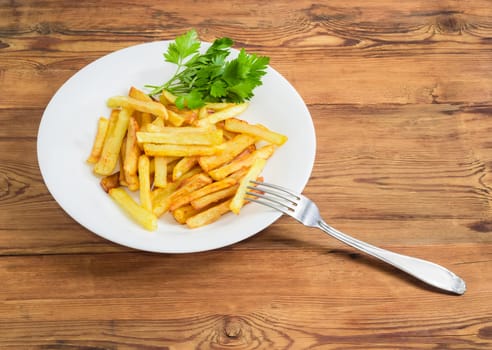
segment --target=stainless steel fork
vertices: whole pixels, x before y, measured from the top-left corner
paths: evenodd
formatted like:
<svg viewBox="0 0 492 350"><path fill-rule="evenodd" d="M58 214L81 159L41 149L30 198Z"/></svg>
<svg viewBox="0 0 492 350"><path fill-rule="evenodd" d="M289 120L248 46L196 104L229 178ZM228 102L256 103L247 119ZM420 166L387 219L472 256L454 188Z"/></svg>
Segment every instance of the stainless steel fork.
<svg viewBox="0 0 492 350"><path fill-rule="evenodd" d="M377 247L351 237L337 230L326 223L322 218L316 204L306 197L300 194L295 193L290 190L280 186L263 182L251 181L251 186L248 185L247 200L267 206L292 217L306 226L318 228L344 243L383 261L401 270L426 283L439 289L461 295L466 291L466 286L464 281L454 273L443 267L434 263L420 259L399 254L386 250Z"/></svg>

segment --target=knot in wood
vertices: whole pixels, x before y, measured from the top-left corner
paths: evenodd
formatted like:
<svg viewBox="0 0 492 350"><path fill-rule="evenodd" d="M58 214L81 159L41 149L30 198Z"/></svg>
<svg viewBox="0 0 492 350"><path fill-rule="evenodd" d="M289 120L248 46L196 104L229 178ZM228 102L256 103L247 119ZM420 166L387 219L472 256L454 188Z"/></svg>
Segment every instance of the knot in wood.
<svg viewBox="0 0 492 350"><path fill-rule="evenodd" d="M41 22L36 25L34 29L36 32L42 35L47 35L53 33L52 26L49 22Z"/></svg>
<svg viewBox="0 0 492 350"><path fill-rule="evenodd" d="M0 173L0 198L7 196L9 194L10 186L10 182L8 176L4 174Z"/></svg>
<svg viewBox="0 0 492 350"><path fill-rule="evenodd" d="M467 226L474 231L482 233L487 233L492 232L492 221L488 220L484 220L482 221L478 221Z"/></svg>
<svg viewBox="0 0 492 350"><path fill-rule="evenodd" d="M224 321L224 334L229 338L237 339L237 338L241 337L242 331L242 322L240 318L236 317L226 317Z"/></svg>
<svg viewBox="0 0 492 350"><path fill-rule="evenodd" d="M461 33L466 26L465 22L459 17L454 15L444 15L437 17L436 22L437 30L442 33L446 33L450 34L455 33Z"/></svg>
<svg viewBox="0 0 492 350"><path fill-rule="evenodd" d="M478 336L483 339L492 339L492 328L491 326L488 326L481 328L478 333Z"/></svg>

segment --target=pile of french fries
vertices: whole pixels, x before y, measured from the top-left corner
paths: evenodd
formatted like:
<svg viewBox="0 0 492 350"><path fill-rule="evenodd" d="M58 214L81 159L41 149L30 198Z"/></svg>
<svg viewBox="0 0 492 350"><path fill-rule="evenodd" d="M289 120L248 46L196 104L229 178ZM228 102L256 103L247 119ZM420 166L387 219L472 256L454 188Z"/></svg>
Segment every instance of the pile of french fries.
<svg viewBox="0 0 492 350"><path fill-rule="evenodd" d="M99 117L96 134L90 155L87 160L93 167L94 174L101 177L100 184L113 200L137 222L146 229L152 231L157 229L158 218L170 212L177 222L194 229L211 223L230 211L237 214L247 202L246 192L251 180L261 179L261 173L267 161L274 153L276 149L287 141L287 137L258 124L251 124L237 117L247 108L249 104L211 103L195 110L179 110L174 104L176 97L166 91L156 101L140 90L132 86L127 96L115 96L108 99L107 104L111 111L109 118ZM139 194L132 197L131 192Z"/></svg>

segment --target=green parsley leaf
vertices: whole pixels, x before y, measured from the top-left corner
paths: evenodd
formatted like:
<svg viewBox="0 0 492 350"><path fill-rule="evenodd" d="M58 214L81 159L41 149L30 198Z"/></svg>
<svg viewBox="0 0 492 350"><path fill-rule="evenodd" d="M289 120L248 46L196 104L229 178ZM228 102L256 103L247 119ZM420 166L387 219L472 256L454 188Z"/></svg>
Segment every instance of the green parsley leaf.
<svg viewBox="0 0 492 350"><path fill-rule="evenodd" d="M225 97L227 94L227 84L222 80L215 80L211 85L210 89L210 93L212 97L221 98L221 97Z"/></svg>
<svg viewBox="0 0 492 350"><path fill-rule="evenodd" d="M201 107L203 105L203 101L201 93L197 90L192 90L185 96L187 106L188 108L193 109Z"/></svg>
<svg viewBox="0 0 492 350"><path fill-rule="evenodd" d="M175 74L165 83L159 86L145 85L152 90L149 95L157 95L165 89L177 96L176 106L181 109L187 107L191 109L202 107L206 102L228 102L241 103L252 98L254 89L262 84L261 78L266 74L269 62L269 58L265 56L259 56L255 54L248 54L243 48L234 60L227 60L231 52L230 49L234 43L232 39L225 37L216 39L203 55L199 52L200 44L196 30L191 30L176 38L174 42L169 45L167 51L164 55L166 61L178 65Z"/></svg>
<svg viewBox="0 0 492 350"><path fill-rule="evenodd" d="M186 33L176 38L174 42L169 44L168 51L164 55L167 62L173 63L181 65L185 59L191 55L198 53L200 46L200 42L198 39L198 35L196 31L192 29Z"/></svg>

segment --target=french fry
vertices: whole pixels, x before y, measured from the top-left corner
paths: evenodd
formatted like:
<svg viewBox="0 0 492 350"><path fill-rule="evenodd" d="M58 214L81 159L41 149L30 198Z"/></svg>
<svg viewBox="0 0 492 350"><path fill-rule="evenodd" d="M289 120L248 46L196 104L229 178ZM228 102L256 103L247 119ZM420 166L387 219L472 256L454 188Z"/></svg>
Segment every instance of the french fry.
<svg viewBox="0 0 492 350"><path fill-rule="evenodd" d="M151 97L142 91L132 86L129 91L129 96L138 100L145 101L150 102L148 101L153 101ZM153 119L151 114L147 112L141 112L140 114L139 129L141 129L145 130L146 126L151 123L152 123L152 119Z"/></svg>
<svg viewBox="0 0 492 350"><path fill-rule="evenodd" d="M202 210L212 204L231 197L235 194L240 184L235 184L230 187L217 191L196 199L192 200L190 203L192 207L198 210Z"/></svg>
<svg viewBox="0 0 492 350"><path fill-rule="evenodd" d="M112 109L110 118L99 117L97 130L87 162L93 165L94 174L101 175L100 186L134 220L148 230L156 230L158 217L170 212L177 222L192 228L200 227L213 222L229 211L237 214L248 201L246 190L250 179L258 179L267 159L274 153L276 147L286 142L287 137L258 124L254 125L237 118L248 107L248 103L239 104L225 103L207 103L201 109L178 108L175 103L177 97L167 91L162 92L158 102L142 91L132 86L126 96L113 96L107 100L107 105ZM135 201L127 190L138 191L139 201ZM257 150L257 141L265 141L269 144ZM115 170L119 162L119 171Z"/></svg>
<svg viewBox="0 0 492 350"><path fill-rule="evenodd" d="M165 127L165 123L163 119L158 117L156 117L153 121L144 125L144 127L140 128L140 131L143 132L158 133L162 131Z"/></svg>
<svg viewBox="0 0 492 350"><path fill-rule="evenodd" d="M128 187L128 183L126 181L124 174L124 172L120 171L119 174L119 185L122 186Z"/></svg>
<svg viewBox="0 0 492 350"><path fill-rule="evenodd" d="M111 136L114 132L114 129L119 117L120 109L113 109L111 112L108 123L108 127L106 133L103 145L103 147L109 137L110 134Z"/></svg>
<svg viewBox="0 0 492 350"><path fill-rule="evenodd" d="M216 124L218 122L225 120L229 118L235 117L244 112L247 108L249 104L247 103L243 103L239 104L233 105L231 107L225 108L217 112L211 114L203 119L199 119L196 123L197 126L204 126Z"/></svg>
<svg viewBox="0 0 492 350"><path fill-rule="evenodd" d="M235 159L229 163L221 167L215 169L209 172L209 175L215 180L220 180L226 177L234 172L246 167L250 167L254 163L255 159L260 158L267 159L273 154L275 150L275 146L270 144L263 147L249 154L244 157L239 158L239 157Z"/></svg>
<svg viewBox="0 0 492 350"><path fill-rule="evenodd" d="M223 139L223 133L221 129L216 129L192 127L162 127L159 132L137 132L137 138L139 143L171 144L194 145L216 145L221 143Z"/></svg>
<svg viewBox="0 0 492 350"><path fill-rule="evenodd" d="M187 219L186 223L189 228L196 228L207 225L218 220L220 217L230 211L230 207L231 199L221 203L217 205L203 211Z"/></svg>
<svg viewBox="0 0 492 350"><path fill-rule="evenodd" d="M186 108L180 109L174 104L170 104L166 106L168 109L168 113L171 111L183 118L183 124L191 125L198 119L199 115L199 109L192 109Z"/></svg>
<svg viewBox="0 0 492 350"><path fill-rule="evenodd" d="M199 163L202 168L207 172L220 166L230 161L252 144L254 144L256 140L254 137L248 135L240 134L232 139L219 145L220 153L210 156L203 156L199 158Z"/></svg>
<svg viewBox="0 0 492 350"><path fill-rule="evenodd" d="M223 136L226 141L233 139L233 138L239 134L235 133L234 133L228 130L223 129Z"/></svg>
<svg viewBox="0 0 492 350"><path fill-rule="evenodd" d="M110 175L114 170L118 160L123 139L127 131L129 121L131 113L132 112L124 107L119 113L114 129L110 135L106 138L100 158L94 167L94 173L101 175Z"/></svg>
<svg viewBox="0 0 492 350"><path fill-rule="evenodd" d="M183 175L175 181L172 182L176 182L181 186L187 182L192 177L198 174L203 173L203 170L198 166L196 166Z"/></svg>
<svg viewBox="0 0 492 350"><path fill-rule="evenodd" d="M160 96L160 101L165 105L171 104L174 105L177 97L173 94L166 90L164 90Z"/></svg>
<svg viewBox="0 0 492 350"><path fill-rule="evenodd" d="M249 168L242 168L226 178L233 180L236 184L222 190L217 191L196 199L190 202L193 207L197 209L203 209L212 204L231 197L236 193L239 186L240 181L248 172Z"/></svg>
<svg viewBox="0 0 492 350"><path fill-rule="evenodd" d="M154 160L154 181L153 185L156 187L160 187L161 188L166 186L167 184L167 178L168 174L167 169L168 161L168 157L162 157L158 156L153 158Z"/></svg>
<svg viewBox="0 0 492 350"><path fill-rule="evenodd" d="M184 123L188 125L194 125L195 121L198 119L198 110L185 110L180 113L184 118Z"/></svg>
<svg viewBox="0 0 492 350"><path fill-rule="evenodd" d="M146 130L147 126L152 123L152 119L153 119L152 115L149 113L141 113L141 117L139 125L139 129L142 130Z"/></svg>
<svg viewBox="0 0 492 350"><path fill-rule="evenodd" d="M86 161L91 164L95 164L98 160L101 154L109 124L109 120L101 116L98 121L97 130L92 149L90 155Z"/></svg>
<svg viewBox="0 0 492 350"><path fill-rule="evenodd" d="M112 199L131 217L138 223L145 228L150 231L155 231L157 228L157 217L153 214L139 205L122 187L118 187L109 190L109 194Z"/></svg>
<svg viewBox="0 0 492 350"><path fill-rule="evenodd" d="M149 171L151 178L151 188L153 185L153 176L155 172L155 157L149 157Z"/></svg>
<svg viewBox="0 0 492 350"><path fill-rule="evenodd" d="M209 113L209 109L205 106L204 106L200 108L198 114L198 119L203 119L207 117L208 117Z"/></svg>
<svg viewBox="0 0 492 350"><path fill-rule="evenodd" d="M178 127L182 125L186 120L184 117L175 112L171 110L168 110L168 121L174 126Z"/></svg>
<svg viewBox="0 0 492 350"><path fill-rule="evenodd" d="M123 160L125 156L125 147L122 147L120 151L119 162L120 169L119 174L119 182L120 186L128 186L128 184L126 181L125 175L123 169L122 171L123 164ZM126 136L122 144L124 145L126 141Z"/></svg>
<svg viewBox="0 0 492 350"><path fill-rule="evenodd" d="M173 172L175 166L179 161L182 157L173 157L170 156L166 157L168 159L167 166L167 171L168 175L171 175Z"/></svg>
<svg viewBox="0 0 492 350"><path fill-rule="evenodd" d="M145 101L153 101L151 97L144 92L138 89L133 86L131 86L129 90L128 96L134 98L138 100Z"/></svg>
<svg viewBox="0 0 492 350"><path fill-rule="evenodd" d="M182 145L160 144L155 144L147 143L143 145L144 151L147 155L152 156L173 156L178 157L201 156L208 156L216 154L219 151L218 146L194 145Z"/></svg>
<svg viewBox="0 0 492 350"><path fill-rule="evenodd" d="M113 188L119 187L120 186L120 182L119 180L120 176L120 172L116 172L111 175L103 177L100 182L100 184L104 191L107 193Z"/></svg>
<svg viewBox="0 0 492 350"><path fill-rule="evenodd" d="M187 194L205 186L211 183L213 180L208 176L203 173L199 173L187 179L181 183L177 190L170 195L171 204L170 207L172 207L174 202L181 201L180 197L187 195Z"/></svg>
<svg viewBox="0 0 492 350"><path fill-rule="evenodd" d="M143 101L127 96L113 96L108 99L107 103L108 107L113 108L124 108L131 109L152 114L163 119L168 119L168 115L166 107L162 104L158 102L154 101Z"/></svg>
<svg viewBox="0 0 492 350"><path fill-rule="evenodd" d="M113 132L117 121L120 113L120 109L113 109L111 112L109 119L109 123L108 128L106 135L105 142L108 137L108 135L112 134Z"/></svg>
<svg viewBox="0 0 492 350"><path fill-rule="evenodd" d="M236 184L236 181L232 179L225 179L220 181L210 183L198 189L188 193L182 195L171 204L169 210L173 211L180 207L185 205L196 199L200 198L223 189L228 188Z"/></svg>
<svg viewBox="0 0 492 350"><path fill-rule="evenodd" d="M151 196L152 200L152 204L153 212L156 216L161 216L168 211L171 201L170 195L176 191L186 181L190 178L197 174L202 173L202 169L199 167L195 167L180 177L180 178L173 182L168 182L166 186L161 188L157 188L153 191Z"/></svg>
<svg viewBox="0 0 492 350"><path fill-rule="evenodd" d="M176 163L176 164L173 169L172 174L172 180L175 181L181 177L184 174L194 167L198 162L198 157L194 156L190 157L184 157Z"/></svg>
<svg viewBox="0 0 492 350"><path fill-rule="evenodd" d="M250 180L256 180L265 166L266 164L266 160L262 158L256 158L253 164L241 181L239 187L230 204L230 208L233 213L239 214L240 210L244 204L248 185L250 187Z"/></svg>
<svg viewBox="0 0 492 350"><path fill-rule="evenodd" d="M181 224L185 224L188 218L197 214L201 211L194 208L190 205L185 205L171 212L176 221Z"/></svg>
<svg viewBox="0 0 492 350"><path fill-rule="evenodd" d="M152 213L152 208L150 188L150 165L149 158L145 155L141 155L138 159L139 187L140 201L142 207Z"/></svg>
<svg viewBox="0 0 492 350"><path fill-rule="evenodd" d="M163 118L159 117L157 117L150 123L152 127L158 128L161 129L165 127L165 123Z"/></svg>
<svg viewBox="0 0 492 350"><path fill-rule="evenodd" d="M203 119L207 117L212 113L222 110L229 107L231 107L235 104L229 103L206 103L204 106L199 109L198 115L198 119Z"/></svg>
<svg viewBox="0 0 492 350"><path fill-rule="evenodd" d="M204 107L205 107L208 109L214 110L217 111L234 106L234 104L233 103L223 102L218 102L216 103L206 103Z"/></svg>
<svg viewBox="0 0 492 350"><path fill-rule="evenodd" d="M256 125L250 124L246 121L235 118L226 119L224 128L229 131L246 134L254 136L258 139L266 141L274 144L279 146L283 144L287 141L287 136L281 134L270 130L264 126L259 124Z"/></svg>
<svg viewBox="0 0 492 350"><path fill-rule="evenodd" d="M179 182L170 182L165 187L154 190L152 196L152 211L155 216L159 217L168 211L171 204L171 200L170 196L178 188Z"/></svg>
<svg viewBox="0 0 492 350"><path fill-rule="evenodd" d="M249 169L250 168L241 168L241 169L229 175L228 178L230 178L234 179L238 182L246 175Z"/></svg>
<svg viewBox="0 0 492 350"><path fill-rule="evenodd" d="M126 139L126 142L123 143L125 150L123 160L123 169L125 177L126 182L130 190L134 191L138 190L139 186L139 180L137 174L138 165L138 161L141 151L139 146L137 140L136 134L138 130L138 126L137 121L132 116L129 121Z"/></svg>

